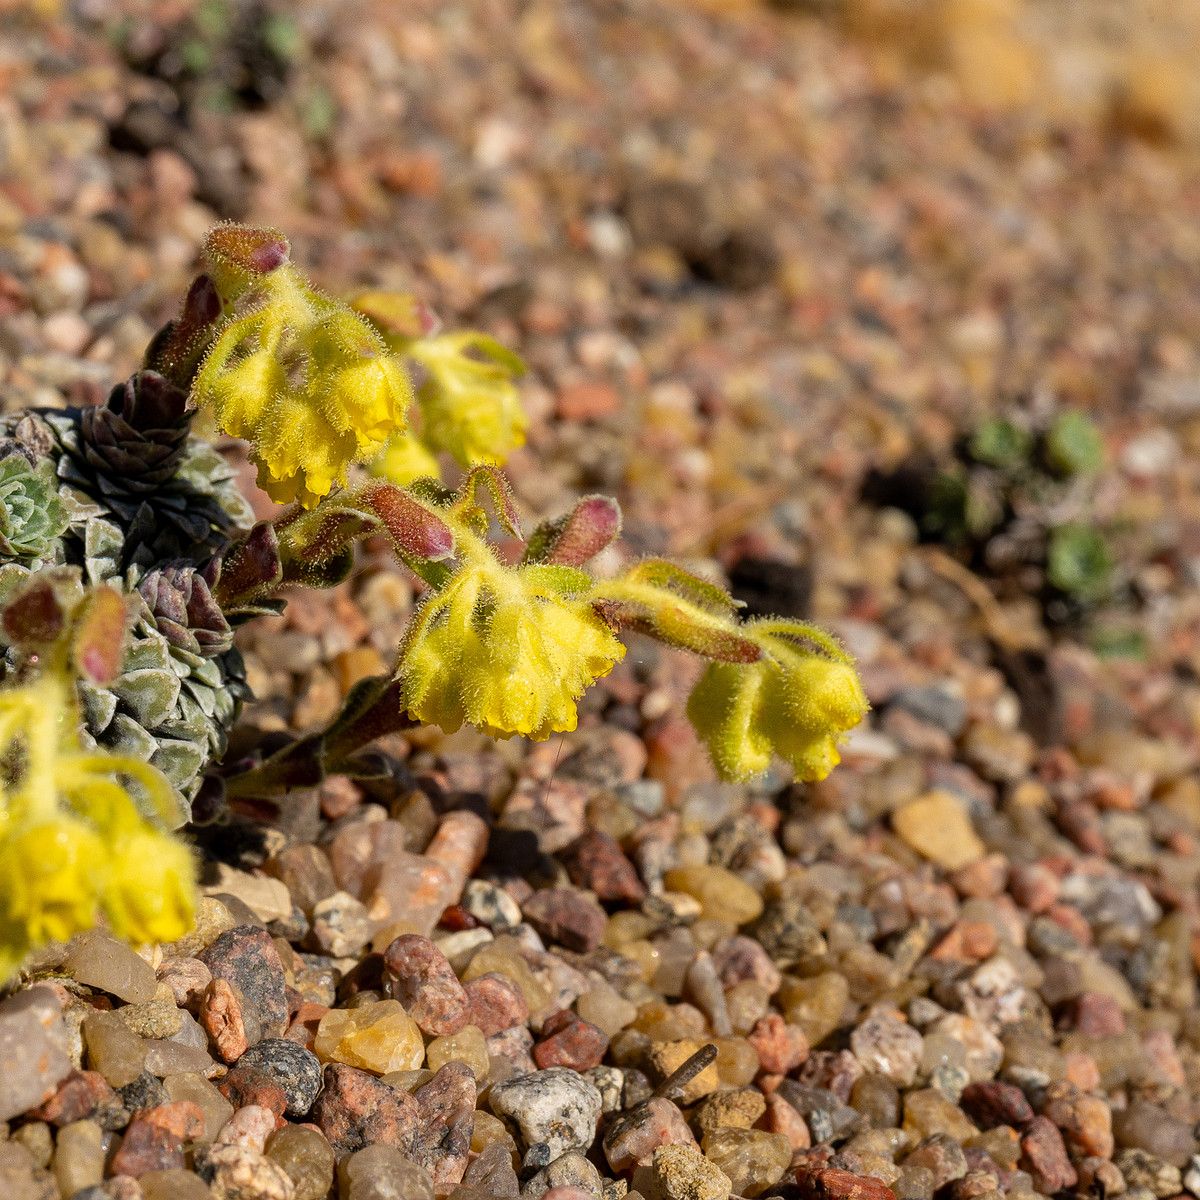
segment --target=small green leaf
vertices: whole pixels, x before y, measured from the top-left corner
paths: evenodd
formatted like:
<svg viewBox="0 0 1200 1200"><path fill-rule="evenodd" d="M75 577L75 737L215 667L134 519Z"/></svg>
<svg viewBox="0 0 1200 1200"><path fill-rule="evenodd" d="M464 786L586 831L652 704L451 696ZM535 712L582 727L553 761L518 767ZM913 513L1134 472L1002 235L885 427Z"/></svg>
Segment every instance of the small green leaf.
<svg viewBox="0 0 1200 1200"><path fill-rule="evenodd" d="M969 452L976 461L1000 468L1013 468L1028 458L1032 443L1030 436L1011 422L1003 419L994 419L985 422L978 428L970 439Z"/></svg>
<svg viewBox="0 0 1200 1200"><path fill-rule="evenodd" d="M1089 417L1077 410L1068 410L1059 415L1046 436L1045 455L1048 465L1058 474L1065 476L1095 474L1103 468L1105 463L1104 443L1099 430Z"/></svg>
<svg viewBox="0 0 1200 1200"><path fill-rule="evenodd" d="M1088 525L1076 524L1057 527L1050 535L1047 554L1047 578L1051 585L1063 592L1084 599L1095 599L1107 589L1114 564L1107 542L1099 531Z"/></svg>

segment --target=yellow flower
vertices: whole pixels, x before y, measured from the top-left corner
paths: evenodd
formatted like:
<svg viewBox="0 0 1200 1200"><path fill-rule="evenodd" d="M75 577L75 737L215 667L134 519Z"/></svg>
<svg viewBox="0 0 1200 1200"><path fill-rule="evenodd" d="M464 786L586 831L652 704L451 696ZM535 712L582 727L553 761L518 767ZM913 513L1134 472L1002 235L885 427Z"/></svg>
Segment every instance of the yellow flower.
<svg viewBox="0 0 1200 1200"><path fill-rule="evenodd" d="M417 479L425 477L440 479L441 475L439 464L434 456L420 440L410 432L399 431L392 435L381 452L370 464L370 471L372 475L386 479L400 486L405 486Z"/></svg>
<svg viewBox="0 0 1200 1200"><path fill-rule="evenodd" d="M432 448L448 451L463 467L479 463L501 464L513 451L523 445L528 424L513 379L524 373L523 361L500 343L481 333L468 331L414 340L406 350L428 373L417 394L424 424L423 439Z"/></svg>
<svg viewBox="0 0 1200 1200"><path fill-rule="evenodd" d="M118 935L141 941L173 940L191 928L195 870L189 851L160 828L179 816L171 785L154 767L135 759L84 750L79 741L79 722L67 680L54 670L34 682L0 690L0 979L8 976L29 949L52 939L64 940L94 925L102 911ZM139 803L158 818L143 816Z"/></svg>
<svg viewBox="0 0 1200 1200"><path fill-rule="evenodd" d="M182 842L150 829L144 829L117 843L109 862L109 876L103 899L104 909L114 934L131 941L160 943L178 940L193 927L195 908L194 882L195 866L192 854Z"/></svg>
<svg viewBox="0 0 1200 1200"><path fill-rule="evenodd" d="M793 764L798 780L824 779L838 762L837 740L863 718L869 706L850 657L824 633L810 626L779 620L764 620L743 624L741 632L760 647L764 655L754 663L711 662L689 699L688 714L700 737L707 743L717 770L726 780L743 781L766 769L774 752Z"/></svg>
<svg viewBox="0 0 1200 1200"><path fill-rule="evenodd" d="M0 841L0 879L4 880L0 901L4 914L3 924L19 927L29 945L36 946L51 940L64 941L96 923L104 871L105 849L101 838L82 821L62 816L27 828Z"/></svg>
<svg viewBox="0 0 1200 1200"><path fill-rule="evenodd" d="M334 487L345 484L348 466L374 456L394 430L402 427L413 392L404 368L369 324L342 302L318 294L291 263L286 262L257 278L213 343L194 381L193 396L199 405L211 405L222 430L251 442L261 485L278 503L297 501L309 508Z"/></svg>
<svg viewBox="0 0 1200 1200"><path fill-rule="evenodd" d="M415 618L402 649L396 676L402 681L404 706L413 717L451 733L466 722L496 736L523 734L537 740L577 727L576 699L624 656L624 648L584 595L591 582L586 575L568 568L529 566L514 570L505 567L461 533L458 540L469 556L441 591L430 594Z"/></svg>

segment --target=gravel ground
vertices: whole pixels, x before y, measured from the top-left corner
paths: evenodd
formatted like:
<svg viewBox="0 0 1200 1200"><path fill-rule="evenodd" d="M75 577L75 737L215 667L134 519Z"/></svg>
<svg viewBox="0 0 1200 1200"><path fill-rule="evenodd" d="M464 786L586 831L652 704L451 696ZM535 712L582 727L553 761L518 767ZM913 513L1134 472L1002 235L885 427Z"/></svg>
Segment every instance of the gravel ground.
<svg viewBox="0 0 1200 1200"><path fill-rule="evenodd" d="M550 1200L708 1200L776 1194L794 1200L965 1200L1056 1195L1198 1196L1200 880L1200 568L1197 170L1186 141L1134 139L1046 107L982 111L960 97L950 75L893 74L829 23L745 5L326 3L296 9L81 0L55 15L19 6L0 38L0 380L5 408L92 402L135 366L150 332L175 309L208 226L225 216L281 226L300 262L331 291L367 285L414 289L449 325L487 328L526 356L530 441L508 467L531 522L598 488L619 495L626 517L622 556L665 552L730 579L749 603L826 622L855 653L874 709L825 783L719 786L682 713L694 665L643 641L583 703L577 733L537 745L421 730L386 742L392 775L367 787L335 777L266 824L244 817L200 833L206 896L194 935L138 955L98 934L45 952L0 1011L0 1196L293 1200L555 1195ZM1000 411L1037 418L1070 406L1092 414L1109 454L1094 501L1117 545L1136 656L1100 656L1075 629L1046 626L1038 604L973 575L898 511L861 502L863 479L918 452L945 458L963 431ZM233 748L325 723L355 680L389 669L413 589L382 553L366 552L353 579L238 633L254 693Z"/></svg>

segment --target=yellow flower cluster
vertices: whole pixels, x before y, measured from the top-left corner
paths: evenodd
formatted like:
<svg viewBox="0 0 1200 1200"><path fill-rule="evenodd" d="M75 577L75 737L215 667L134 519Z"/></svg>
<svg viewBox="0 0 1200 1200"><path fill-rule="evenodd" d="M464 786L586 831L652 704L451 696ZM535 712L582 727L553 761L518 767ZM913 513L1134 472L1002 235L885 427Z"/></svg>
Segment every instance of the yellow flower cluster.
<svg viewBox="0 0 1200 1200"><path fill-rule="evenodd" d="M199 405L211 405L222 431L251 441L260 484L278 503L297 501L310 508L335 486L345 485L348 466L374 457L394 431L403 428L413 390L400 360L390 353L379 334L346 304L317 293L293 264L285 261L247 283L238 277L238 286L246 286L208 352L193 384L192 395Z"/></svg>
<svg viewBox="0 0 1200 1200"><path fill-rule="evenodd" d="M78 739L78 715L69 697L69 684L59 674L47 674L33 683L0 690L0 981L10 976L31 949L50 940L64 940L94 925L102 912L115 935L138 943L176 940L193 925L195 865L188 849L145 816L139 803L164 814L174 809L170 783L154 768L139 760L84 750Z"/></svg>
<svg viewBox="0 0 1200 1200"><path fill-rule="evenodd" d="M423 424L423 439L432 449L448 451L460 465L465 467L480 463L500 464L524 443L528 423L513 380L524 372L524 363L497 340L480 333L467 331L420 339L409 345L408 352L427 374L417 393Z"/></svg>
<svg viewBox="0 0 1200 1200"><path fill-rule="evenodd" d="M822 631L805 624L775 619L746 622L739 631L760 648L762 655L755 663L711 662L689 699L688 714L700 737L706 741L718 771L726 779L740 782L766 769L774 752L792 764L799 780L824 779L838 762L837 740L862 720L869 706L850 656Z"/></svg>
<svg viewBox="0 0 1200 1200"><path fill-rule="evenodd" d="M585 596L592 586L589 576L569 568L528 565L514 569L503 566L470 530L455 528L456 543L463 560L442 590L430 593L414 619L401 650L397 672L405 708L414 718L452 732L466 722L496 736L526 735L535 740L576 728L578 697L625 655L624 647Z"/></svg>

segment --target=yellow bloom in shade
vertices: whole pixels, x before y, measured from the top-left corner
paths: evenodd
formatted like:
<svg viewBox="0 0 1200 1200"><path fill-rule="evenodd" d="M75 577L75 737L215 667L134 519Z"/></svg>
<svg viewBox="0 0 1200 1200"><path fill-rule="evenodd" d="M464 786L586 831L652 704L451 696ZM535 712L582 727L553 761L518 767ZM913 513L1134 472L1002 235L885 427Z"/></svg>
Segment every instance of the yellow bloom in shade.
<svg viewBox="0 0 1200 1200"><path fill-rule="evenodd" d="M177 940L193 927L195 906L194 885L195 866L192 854L185 845L172 837L144 828L117 844L110 858L108 881L103 900L105 912L114 933L133 942L167 942Z"/></svg>
<svg viewBox="0 0 1200 1200"><path fill-rule="evenodd" d="M259 485L279 503L297 501L309 508L336 486L344 485L349 466L375 456L395 429L402 428L413 391L400 360L389 352L379 334L347 305L316 292L292 263L284 263L254 281L213 343L195 379L192 394L198 404L211 406L222 431L250 441L259 471Z"/></svg>
<svg viewBox="0 0 1200 1200"><path fill-rule="evenodd" d="M423 367L427 376L416 394L424 424L423 440L435 449L448 451L463 467L479 463L501 463L524 443L528 423L513 379L524 373L524 363L501 343L481 333L467 331L415 340L407 348L407 353Z"/></svg>
<svg viewBox="0 0 1200 1200"><path fill-rule="evenodd" d="M188 849L165 832L164 825L179 818L171 785L157 769L137 759L84 750L79 741L79 723L68 682L55 671L33 682L0 690L0 979L7 977L30 949L51 939L64 940L93 926L103 913L116 934L137 941L175 940L192 927L195 867Z"/></svg>
<svg viewBox="0 0 1200 1200"><path fill-rule="evenodd" d="M65 941L78 932L96 924L104 870L105 848L100 837L82 821L65 816L26 828L0 843L0 876L3 880L4 923L21 927L29 944L35 946L51 940Z"/></svg>
<svg viewBox="0 0 1200 1200"><path fill-rule="evenodd" d="M625 649L583 594L591 586L588 577L572 569L532 566L509 570L484 551L471 554L441 591L430 594L414 620L402 649L397 674L403 685L403 705L413 717L451 733L466 722L496 736L527 735L536 741L577 727L576 699L623 657Z"/></svg>
<svg viewBox="0 0 1200 1200"><path fill-rule="evenodd" d="M371 461L369 469L372 475L387 479L401 487L423 477L441 478L439 463L434 456L420 440L410 432L397 432L392 435L379 455Z"/></svg>
<svg viewBox="0 0 1200 1200"><path fill-rule="evenodd" d="M861 721L869 706L851 659L831 638L811 626L780 620L747 622L739 631L762 649L762 657L754 663L711 662L689 698L688 714L700 737L707 743L717 770L726 780L743 781L766 769L775 753L792 764L799 780L824 779L838 762L837 740Z"/></svg>

